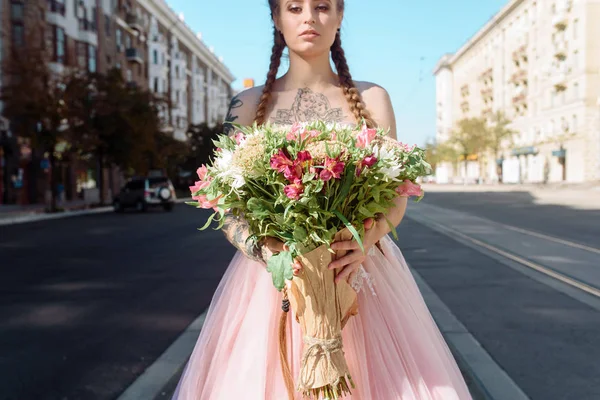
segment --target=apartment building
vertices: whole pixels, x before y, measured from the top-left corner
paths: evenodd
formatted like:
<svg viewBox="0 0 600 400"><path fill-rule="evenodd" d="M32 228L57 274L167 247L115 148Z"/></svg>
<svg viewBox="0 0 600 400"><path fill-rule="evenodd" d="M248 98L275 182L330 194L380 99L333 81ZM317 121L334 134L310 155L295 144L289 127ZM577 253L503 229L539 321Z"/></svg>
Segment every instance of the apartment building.
<svg viewBox="0 0 600 400"><path fill-rule="evenodd" d="M511 127L517 132L512 143L506 143L503 153L497 158L490 154L485 159L468 162L466 176L464 164L455 170L451 164L442 164L436 173L440 182L471 180L480 176L487 181L497 181L500 177L504 183L531 182L578 182L600 180L600 2L593 0L512 0L456 52L442 56L434 70L436 78L437 142L447 141L458 120L469 117L488 116L497 111L503 111L512 122ZM502 176L498 176L499 165Z"/></svg>
<svg viewBox="0 0 600 400"><path fill-rule="evenodd" d="M0 56L5 60L14 46L22 46L26 40L37 40L31 32L39 32L50 57L50 68L59 73L69 68L77 68L93 72L105 72L115 67L120 69L127 83L150 90L171 100L170 107L163 113L164 129L182 142L187 139L186 132L189 125L206 122L212 125L224 119L227 111L227 105L233 94L231 84L235 79L220 57L202 41L200 34L196 33L185 23L184 18L169 7L165 0L0 0ZM26 160L8 160L8 153L0 147L0 155L3 165L14 164L16 168L0 168L0 192L5 191L14 181L15 174L22 174ZM0 128L10 122L0 118ZM19 157L29 153L26 148ZM7 197L0 195L0 202ZM26 202L36 202L34 198Z"/></svg>

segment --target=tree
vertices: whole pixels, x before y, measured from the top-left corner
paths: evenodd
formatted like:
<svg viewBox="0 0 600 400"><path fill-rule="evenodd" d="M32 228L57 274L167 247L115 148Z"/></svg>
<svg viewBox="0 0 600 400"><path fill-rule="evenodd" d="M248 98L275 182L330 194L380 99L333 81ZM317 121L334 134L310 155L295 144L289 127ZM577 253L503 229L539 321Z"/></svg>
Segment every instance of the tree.
<svg viewBox="0 0 600 400"><path fill-rule="evenodd" d="M4 114L12 123L12 129L15 134L28 140L33 150L33 166L37 169L38 157L48 156L50 173L49 180L51 194L50 212L56 211L57 182L58 178L55 166L60 154L57 150L57 145L69 140L65 122L66 109L64 100L65 82L64 75L56 73L49 67L49 56L43 48L32 45L12 46L9 55L2 66L4 81L0 97L4 104ZM24 43L40 43L41 41L37 36L27 34Z"/></svg>
<svg viewBox="0 0 600 400"><path fill-rule="evenodd" d="M503 145L506 141L512 142L513 137L517 132L509 128L511 122L505 114L501 111L498 111L492 115L488 129L487 142L487 148L493 153L496 164L497 173L500 183L502 180L502 165L497 163L501 153Z"/></svg>
<svg viewBox="0 0 600 400"><path fill-rule="evenodd" d="M477 156L479 159L487 146L487 139L488 129L485 119L481 118L465 118L457 122L457 129L452 131L451 137L448 143L454 145L458 153L465 162L465 179L467 175L467 161L470 156Z"/></svg>

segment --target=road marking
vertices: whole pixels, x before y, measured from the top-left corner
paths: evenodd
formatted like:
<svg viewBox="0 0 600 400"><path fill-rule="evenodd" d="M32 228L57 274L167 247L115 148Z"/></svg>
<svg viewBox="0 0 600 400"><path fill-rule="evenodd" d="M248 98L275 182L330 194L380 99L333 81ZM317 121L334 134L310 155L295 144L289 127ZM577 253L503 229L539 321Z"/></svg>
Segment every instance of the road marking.
<svg viewBox="0 0 600 400"><path fill-rule="evenodd" d="M426 217L420 216L420 218L426 220L428 224L435 226L440 230L446 232L450 237L457 236L464 240L469 241L492 252L546 275L594 296L600 298L600 289L586 284L582 282L557 272L553 270L501 249L467 235L459 231L433 221Z"/></svg>
<svg viewBox="0 0 600 400"><path fill-rule="evenodd" d="M200 316L195 319L169 348L151 365L119 396L117 400L147 400L156 398L175 375L186 363L193 350L207 315L207 311L204 311Z"/></svg>
<svg viewBox="0 0 600 400"><path fill-rule="evenodd" d="M532 236L537 237L558 243L572 247L588 251L593 253L600 254L600 249L570 241L551 236L517 227L493 221L490 221L501 226L507 229Z"/></svg>

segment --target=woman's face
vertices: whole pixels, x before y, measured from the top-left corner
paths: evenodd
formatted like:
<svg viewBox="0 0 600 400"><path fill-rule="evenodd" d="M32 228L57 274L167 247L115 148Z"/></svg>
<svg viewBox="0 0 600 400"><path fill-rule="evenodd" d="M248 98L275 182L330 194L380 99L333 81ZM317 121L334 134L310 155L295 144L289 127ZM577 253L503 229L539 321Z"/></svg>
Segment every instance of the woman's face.
<svg viewBox="0 0 600 400"><path fill-rule="evenodd" d="M304 57L311 57L322 54L324 52L329 52L342 21L342 13L338 12L337 5L337 0L279 0L279 13L275 17L276 28L283 33L287 45L290 50Z"/></svg>

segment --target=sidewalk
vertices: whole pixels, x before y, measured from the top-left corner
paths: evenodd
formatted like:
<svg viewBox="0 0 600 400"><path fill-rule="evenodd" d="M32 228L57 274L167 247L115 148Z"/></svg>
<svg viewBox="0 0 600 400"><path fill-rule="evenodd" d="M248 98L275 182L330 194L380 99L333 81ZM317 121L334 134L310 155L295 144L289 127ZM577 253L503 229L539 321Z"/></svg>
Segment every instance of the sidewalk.
<svg viewBox="0 0 600 400"><path fill-rule="evenodd" d="M528 193L534 198L534 202L538 204L549 204L565 206L579 209L594 210L600 209L600 182L590 182L578 184L565 184L561 183L553 184L484 184L480 185L472 184L468 185L456 184L422 184L426 197L428 193L446 193L450 192L473 193L479 193L488 192L509 194L513 193L524 192Z"/></svg>
<svg viewBox="0 0 600 400"><path fill-rule="evenodd" d="M86 203L82 200L76 200L63 203L60 207L63 211L51 213L46 212L46 206L42 204L23 205L0 205L0 226L9 225L46 220L72 217L102 213L113 211L113 207L110 205L101 206L97 204L92 204ZM192 200L188 197L183 197L176 200L177 204Z"/></svg>

